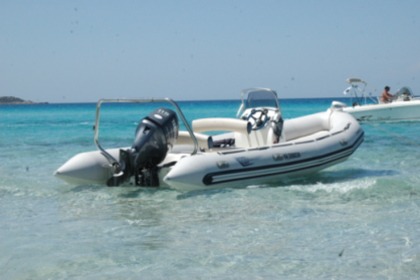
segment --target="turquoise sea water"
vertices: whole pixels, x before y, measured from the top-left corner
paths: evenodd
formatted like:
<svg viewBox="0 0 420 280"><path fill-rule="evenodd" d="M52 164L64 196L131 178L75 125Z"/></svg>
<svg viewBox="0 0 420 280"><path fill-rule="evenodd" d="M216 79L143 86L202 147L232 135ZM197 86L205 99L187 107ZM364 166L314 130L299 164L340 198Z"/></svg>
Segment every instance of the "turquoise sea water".
<svg viewBox="0 0 420 280"><path fill-rule="evenodd" d="M349 160L311 176L267 186L242 186L232 189L186 194L171 190L141 190L135 187L111 188L90 185L76 186L69 185L53 177L53 171L76 153L94 150L92 127L95 119L95 104L43 104L29 105L0 106L0 279L418 279L420 275L420 157L419 149L420 122L363 124L366 140ZM137 122L155 107L150 106L116 104L103 106L100 140L105 147L124 146L131 144ZM234 117L239 104L238 100L180 102L187 119L213 116ZM281 102L284 118L290 118L325 110L330 106L332 99L286 99Z"/></svg>

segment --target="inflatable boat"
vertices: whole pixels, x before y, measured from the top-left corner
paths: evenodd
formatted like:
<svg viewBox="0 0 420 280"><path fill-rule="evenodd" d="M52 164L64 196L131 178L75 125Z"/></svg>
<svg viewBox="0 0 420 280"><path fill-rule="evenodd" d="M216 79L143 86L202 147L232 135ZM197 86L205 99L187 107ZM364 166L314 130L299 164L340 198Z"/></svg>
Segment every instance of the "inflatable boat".
<svg viewBox="0 0 420 280"><path fill-rule="evenodd" d="M55 176L71 184L98 184L111 186L134 185L144 187L161 187L187 191L231 187L241 187L257 184L276 184L287 178L294 178L315 172L339 163L349 158L363 142L364 132L356 119L339 108L330 108L326 111L296 118L283 120L276 91L265 88L253 88L242 91L242 101L236 118L210 118L196 119L189 123L177 103L171 99L99 100L97 104L94 140L98 150L77 154L56 170ZM104 149L99 142L100 109L102 104L110 102L134 102L141 103L166 102L170 108L162 107L155 110L139 122L132 146L108 149ZM181 120L186 130L179 130Z"/></svg>

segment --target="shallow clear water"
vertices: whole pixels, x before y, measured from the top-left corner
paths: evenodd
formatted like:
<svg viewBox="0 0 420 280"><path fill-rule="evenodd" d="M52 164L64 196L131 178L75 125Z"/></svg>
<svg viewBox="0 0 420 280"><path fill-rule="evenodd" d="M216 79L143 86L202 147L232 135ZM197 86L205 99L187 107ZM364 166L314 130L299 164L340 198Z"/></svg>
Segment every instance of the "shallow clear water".
<svg viewBox="0 0 420 280"><path fill-rule="evenodd" d="M186 279L364 279L417 279L420 274L420 193L419 122L364 124L365 142L348 161L311 176L267 186L238 186L238 188L187 194L171 190L141 190L134 187L112 188L97 186L70 186L52 176L53 171L74 154L94 149L92 128L95 116L95 104L49 104L51 105L0 106L0 279ZM118 104L103 107L100 139L105 147L131 145L137 121L151 111L151 107ZM210 116L234 117L238 106L238 101L214 101L210 102L181 102L181 107L188 119ZM331 103L330 99L305 99L282 101L283 116L289 118L325 110Z"/></svg>

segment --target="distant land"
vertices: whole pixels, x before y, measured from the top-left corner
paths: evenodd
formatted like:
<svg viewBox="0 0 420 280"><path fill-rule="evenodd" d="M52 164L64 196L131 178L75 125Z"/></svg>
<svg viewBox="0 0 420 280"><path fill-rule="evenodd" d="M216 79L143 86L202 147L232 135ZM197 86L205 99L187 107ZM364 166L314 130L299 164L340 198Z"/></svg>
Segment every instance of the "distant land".
<svg viewBox="0 0 420 280"><path fill-rule="evenodd" d="M28 100L24 100L20 98L12 96L3 96L1 97L0 98L0 104L38 104L36 103Z"/></svg>

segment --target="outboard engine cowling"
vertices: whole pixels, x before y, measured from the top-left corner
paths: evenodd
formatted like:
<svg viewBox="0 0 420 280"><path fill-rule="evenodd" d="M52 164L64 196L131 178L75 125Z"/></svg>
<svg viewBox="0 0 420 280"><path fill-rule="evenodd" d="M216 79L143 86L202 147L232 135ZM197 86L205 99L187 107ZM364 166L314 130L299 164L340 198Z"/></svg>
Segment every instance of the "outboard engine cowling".
<svg viewBox="0 0 420 280"><path fill-rule="evenodd" d="M179 126L177 116L175 112L169 109L161 108L156 110L143 119L136 128L135 139L130 149L124 150L120 150L120 172L108 180L108 186L117 186L129 179L131 176L135 176L135 181L136 185L145 186L159 186L158 171L157 165L162 162L165 158L169 149L174 145L178 135Z"/></svg>

